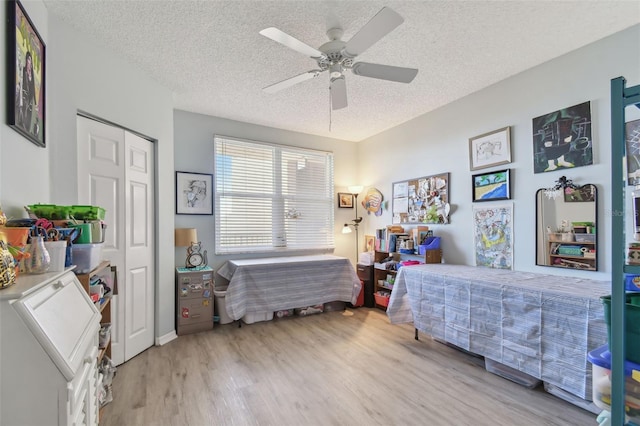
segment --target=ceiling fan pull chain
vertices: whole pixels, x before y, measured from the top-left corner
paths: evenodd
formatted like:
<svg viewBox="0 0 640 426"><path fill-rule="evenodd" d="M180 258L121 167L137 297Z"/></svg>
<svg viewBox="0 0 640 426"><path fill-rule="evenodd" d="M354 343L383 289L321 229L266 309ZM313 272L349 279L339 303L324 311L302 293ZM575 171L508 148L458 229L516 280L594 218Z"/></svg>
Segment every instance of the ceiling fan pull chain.
<svg viewBox="0 0 640 426"><path fill-rule="evenodd" d="M329 95L330 93L329 100L329 132L331 132L332 128L332 101L331 96L332 98L331 90L329 87Z"/></svg>

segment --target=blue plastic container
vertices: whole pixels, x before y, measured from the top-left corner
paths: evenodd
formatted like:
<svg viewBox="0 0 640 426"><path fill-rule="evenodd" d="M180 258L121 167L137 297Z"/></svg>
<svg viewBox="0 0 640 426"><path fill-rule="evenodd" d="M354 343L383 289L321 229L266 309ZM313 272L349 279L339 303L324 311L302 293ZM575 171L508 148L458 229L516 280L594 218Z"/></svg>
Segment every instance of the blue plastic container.
<svg viewBox="0 0 640 426"><path fill-rule="evenodd" d="M592 399L595 405L604 410L611 411L611 382L610 378L611 368L611 354L606 344L588 353L587 358L592 364L593 373L592 376ZM640 382L635 380L632 376L640 374L640 364L634 363L630 361L625 361L625 411L628 425L636 425L640 424Z"/></svg>
<svg viewBox="0 0 640 426"><path fill-rule="evenodd" d="M440 242L441 238L439 237L427 237L424 244L419 245L419 254L421 255L425 254L427 250L435 250L440 249Z"/></svg>
<svg viewBox="0 0 640 426"><path fill-rule="evenodd" d="M626 291L636 292L640 292L640 275L634 274L627 274L629 273L625 274L625 287Z"/></svg>

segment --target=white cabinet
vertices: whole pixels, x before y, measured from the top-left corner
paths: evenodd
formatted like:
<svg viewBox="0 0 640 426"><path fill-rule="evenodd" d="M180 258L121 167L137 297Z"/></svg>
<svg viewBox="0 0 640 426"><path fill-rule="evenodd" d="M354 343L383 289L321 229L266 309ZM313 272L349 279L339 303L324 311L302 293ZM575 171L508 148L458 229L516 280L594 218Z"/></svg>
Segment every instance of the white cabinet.
<svg viewBox="0 0 640 426"><path fill-rule="evenodd" d="M20 276L15 285L0 291L0 424L59 425L98 425L97 385L98 332L100 327L100 314L71 270L63 272Z"/></svg>

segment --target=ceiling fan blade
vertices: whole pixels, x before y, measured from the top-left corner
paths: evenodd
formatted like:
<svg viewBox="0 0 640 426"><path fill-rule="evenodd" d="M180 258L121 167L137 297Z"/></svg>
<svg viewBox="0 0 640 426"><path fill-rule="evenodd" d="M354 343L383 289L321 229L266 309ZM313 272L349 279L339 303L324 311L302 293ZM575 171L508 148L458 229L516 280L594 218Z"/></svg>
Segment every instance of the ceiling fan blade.
<svg viewBox="0 0 640 426"><path fill-rule="evenodd" d="M316 77L320 74L320 71L312 70L298 75L268 86L264 87L263 90L268 93L275 93L279 91L292 86L299 83Z"/></svg>
<svg viewBox="0 0 640 426"><path fill-rule="evenodd" d="M389 33L403 22L405 21L401 16L391 9L387 7L383 7L379 12L346 43L344 50L344 54L352 58L362 53Z"/></svg>
<svg viewBox="0 0 640 426"><path fill-rule="evenodd" d="M332 109L333 110L341 109L347 107L347 99L346 84L344 76L339 76L341 77L331 79L330 89Z"/></svg>
<svg viewBox="0 0 640 426"><path fill-rule="evenodd" d="M293 37L274 27L270 27L260 31L260 34L296 51L313 58L323 57L325 55L318 50L308 45Z"/></svg>
<svg viewBox="0 0 640 426"><path fill-rule="evenodd" d="M352 67L352 72L357 75L380 79L405 83L410 83L416 76L418 72L418 69L400 67L385 65L363 62L356 62Z"/></svg>

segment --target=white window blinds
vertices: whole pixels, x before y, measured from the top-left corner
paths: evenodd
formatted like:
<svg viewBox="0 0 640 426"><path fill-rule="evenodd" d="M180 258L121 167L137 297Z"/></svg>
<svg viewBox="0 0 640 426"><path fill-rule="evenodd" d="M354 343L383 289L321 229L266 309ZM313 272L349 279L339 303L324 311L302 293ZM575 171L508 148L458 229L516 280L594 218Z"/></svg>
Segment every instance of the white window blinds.
<svg viewBox="0 0 640 426"><path fill-rule="evenodd" d="M214 139L215 153L215 254L334 248L334 226L333 153L231 138L216 135Z"/></svg>

